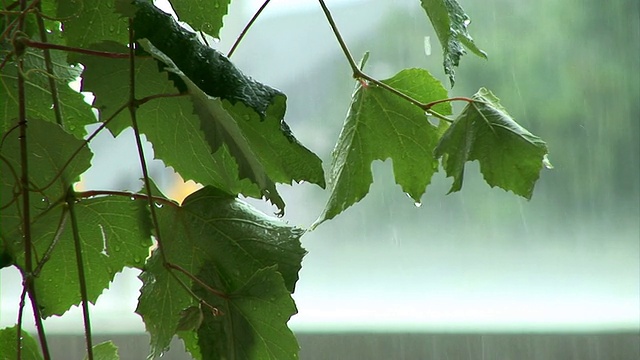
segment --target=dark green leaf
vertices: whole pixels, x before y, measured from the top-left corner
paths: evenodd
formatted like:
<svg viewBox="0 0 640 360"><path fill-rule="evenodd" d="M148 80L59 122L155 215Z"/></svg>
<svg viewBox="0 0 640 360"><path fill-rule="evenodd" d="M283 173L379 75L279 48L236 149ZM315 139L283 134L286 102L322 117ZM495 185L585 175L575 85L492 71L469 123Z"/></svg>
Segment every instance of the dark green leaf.
<svg viewBox="0 0 640 360"><path fill-rule="evenodd" d="M17 326L5 328L0 330L0 356L0 360L13 360L17 359ZM33 337L28 333L23 330L21 331L22 341L22 348L21 352L22 360L41 360L42 358L39 347Z"/></svg>
<svg viewBox="0 0 640 360"><path fill-rule="evenodd" d="M499 103L499 99L486 89L482 88L473 96L474 102L468 104L442 137L435 151L436 157L443 157L443 163L447 176L455 178L450 192L458 191L462 186L465 162L478 160L485 180L491 187L496 186L524 197L530 199L548 150L545 142L516 123Z"/></svg>
<svg viewBox="0 0 640 360"><path fill-rule="evenodd" d="M173 0L172 5L180 21L190 24L194 30L201 30L219 39L219 32L223 25L223 18L227 13L230 0Z"/></svg>
<svg viewBox="0 0 640 360"><path fill-rule="evenodd" d="M293 291L305 251L301 247L299 241L302 231L259 213L246 204L227 194L209 187L205 187L187 198L181 207L164 205L158 212L164 251L168 261L201 278L210 287L217 290L224 299L231 298L231 293L240 298L250 290L243 290L252 284L252 279L259 270L276 265L284 285L281 289L289 293ZM143 287L137 312L142 316L151 335L151 356L158 356L165 351L179 324L182 311L198 302L169 274L163 265L161 255L156 251L141 276ZM282 315L288 319L295 311L285 311L289 300L270 292L275 297L264 303L254 305L261 308L277 307ZM238 316L234 309L219 315L221 321L230 324ZM197 292L202 288L191 279L174 270L176 275ZM233 341L248 340L268 336L257 332L246 334L235 334L240 337ZM207 342L227 341L222 339L205 338ZM272 282L275 275L271 274L267 278ZM202 307L206 317L208 307ZM247 301L251 299L233 299L237 301ZM277 286L273 291L280 292Z"/></svg>
<svg viewBox="0 0 640 360"><path fill-rule="evenodd" d="M226 300L200 290L199 294L223 312L218 315L206 314L205 321L198 331L200 348L205 360L214 360L228 358L242 360L265 359L277 360L298 359L299 347L295 337L286 324L290 317L297 312L295 305L275 265L258 271L239 288L229 294ZM212 266L205 266L199 275L203 280L215 282L219 277ZM211 339L220 339L212 342Z"/></svg>
<svg viewBox="0 0 640 360"><path fill-rule="evenodd" d="M109 341L93 346L93 360L116 360L120 359L117 346L110 341ZM89 355L85 356L85 360L89 357L87 356Z"/></svg>
<svg viewBox="0 0 640 360"><path fill-rule="evenodd" d="M98 297L109 285L116 273L126 267L142 267L151 245L150 226L145 201L116 196L108 196L79 201L75 206L83 257L88 299L94 303ZM44 261L44 265L35 280L39 303L43 316L61 315L72 306L80 303L79 283L75 250L71 226L67 207L60 205L50 209L32 224L33 243L39 264ZM20 267L24 267L24 253L20 253L16 260Z"/></svg>
<svg viewBox="0 0 640 360"><path fill-rule="evenodd" d="M469 17L455 0L421 0L422 6L428 15L443 49L444 63L445 72L449 77L452 87L455 81L455 69L459 64L460 59L465 53L464 46L478 56L486 58L486 53L478 48L475 44L467 29L470 22Z"/></svg>
<svg viewBox="0 0 640 360"><path fill-rule="evenodd" d="M371 163L375 160L385 160L391 157L396 183L418 203L432 176L438 170L438 161L433 156L433 150L443 130L430 124L424 111L396 95L382 88L371 84L365 87L359 85L353 97L351 107L334 151L330 177L330 197L323 213L315 225L334 217L366 196L372 181ZM447 92L439 81L425 70L419 69L408 69L383 82L419 101L426 103L447 97ZM448 103L442 103L433 108L443 114L451 114L451 108Z"/></svg>

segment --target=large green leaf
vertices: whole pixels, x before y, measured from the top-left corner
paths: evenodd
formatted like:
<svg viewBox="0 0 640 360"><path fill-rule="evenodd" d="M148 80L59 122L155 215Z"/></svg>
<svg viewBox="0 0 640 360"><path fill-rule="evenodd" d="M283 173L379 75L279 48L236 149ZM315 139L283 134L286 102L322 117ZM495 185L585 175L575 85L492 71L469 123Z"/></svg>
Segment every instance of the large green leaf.
<svg viewBox="0 0 640 360"><path fill-rule="evenodd" d="M82 252L88 300L94 303L100 294L107 288L117 272L121 271L125 266L142 268L151 246L150 225L145 201L118 196L107 196L79 201L75 207ZM39 262L46 259L41 271L35 280L39 304L43 316L61 315L73 305L79 304L81 300L75 249L70 218L67 206L60 205L50 209L32 224L32 243ZM21 268L24 264L24 252L16 255L16 262Z"/></svg>
<svg viewBox="0 0 640 360"><path fill-rule="evenodd" d="M102 0L98 1L82 0L58 0L57 18L63 19L63 33L67 43L69 46L85 48L94 43L108 40L118 42L122 44L127 44L129 39L127 19L115 12L115 0Z"/></svg>
<svg viewBox="0 0 640 360"><path fill-rule="evenodd" d="M96 121L90 107L84 100L83 96L69 87L69 83L77 78L82 71L79 67L68 64L63 53L55 51L51 51L53 69L58 91L58 100L63 121L66 130L80 138L86 134L84 126ZM53 106L52 96L42 51L30 49L23 55L24 62L25 84L25 96L27 103L27 118L46 120L52 122L56 122ZM0 131L6 131L18 123L19 101L17 87L17 64L13 62L8 62L0 73L0 126Z"/></svg>
<svg viewBox="0 0 640 360"><path fill-rule="evenodd" d="M17 353L17 326L9 327L0 330L0 356L0 360L14 360L18 358ZM23 330L21 332L22 339L21 360L41 360L42 356L39 348L34 338L28 333Z"/></svg>
<svg viewBox="0 0 640 360"><path fill-rule="evenodd" d="M459 64L460 59L465 53L464 46L475 54L486 59L486 53L479 49L475 44L467 29L470 20L468 16L457 2L456 0L421 0L422 6L426 12L432 24L443 49L444 63L445 72L449 77L452 87L455 81L455 69Z"/></svg>
<svg viewBox="0 0 640 360"><path fill-rule="evenodd" d="M66 132L57 124L40 120L29 120L27 128L27 144L29 172L29 181L31 185L30 204L32 220L48 210L55 204L63 199L68 188L82 173L90 167L91 153L81 140ZM1 159L0 164L0 226L0 236L6 241L8 246L13 246L13 243L22 244L22 236L20 232L20 226L23 212L20 179L21 168L20 133L17 128L3 135L4 141L0 150Z"/></svg>
<svg viewBox="0 0 640 360"><path fill-rule="evenodd" d="M240 287L228 295L226 299L214 296L202 290L198 294L221 311L222 315L205 314L203 325L198 329L199 346L205 360L215 360L225 358L243 360L263 359L282 360L298 358L299 347L293 334L286 324L292 314L297 312L295 305L276 266L260 269ZM205 265L199 276L206 281L215 282L219 278L213 267ZM212 342L211 339L220 339Z"/></svg>
<svg viewBox="0 0 640 360"><path fill-rule="evenodd" d="M358 85L351 104L346 120L334 151L329 181L331 194L323 213L315 225L334 217L366 196L373 181L371 163L375 160L385 160L391 157L396 183L418 203L432 176L438 170L438 162L433 155L433 150L442 132L442 127L437 127L431 124L423 110L394 94L380 87L371 84L367 86ZM419 69L406 69L383 82L419 101L426 103L447 97L447 92L439 81L425 70ZM451 113L451 106L447 103L442 103L433 108L445 115Z"/></svg>
<svg viewBox="0 0 640 360"><path fill-rule="evenodd" d="M186 180L193 180L198 183L224 188L236 194L241 193L247 196L260 197L260 191L248 180L238 180L238 166L225 145L213 152L200 129L200 120L193 112L193 104L187 95L175 97L166 97L152 100L140 106L136 113L140 130L154 146L155 157L163 160L166 165L171 166ZM129 101L129 61L125 59L107 59L89 56L79 56L74 58L85 66L83 74L82 90L92 92L95 96L93 106L100 110L100 120L105 121L115 114L113 113ZM137 96L141 98L157 95L180 95L167 77L167 72L158 72L158 66L155 59L141 57L136 59L136 81ZM124 111L108 124L109 129L115 136L131 124L128 111ZM127 50L125 46L114 43L101 43L91 47L97 50L115 52L123 52ZM106 77L109 81L103 82Z"/></svg>
<svg viewBox="0 0 640 360"><path fill-rule="evenodd" d="M227 13L230 0L173 0L171 3L180 21L190 24L194 29L203 31L219 39L219 32L223 25L223 18Z"/></svg>
<svg viewBox="0 0 640 360"><path fill-rule="evenodd" d="M473 97L474 102L468 104L442 137L434 152L437 157L443 157L443 164L448 176L455 179L449 192L459 191L462 186L465 162L478 160L485 180L492 187L496 186L524 197L530 199L548 150L545 142L516 123L499 103L499 99L486 89L482 87Z"/></svg>
<svg viewBox="0 0 640 360"><path fill-rule="evenodd" d="M165 205L158 210L163 248L167 261L179 266L222 294L216 301L216 295L202 293L202 287L180 272L174 272L185 284L204 296L209 303L222 311L215 320L224 323L225 328L244 317L248 323L259 324L265 311L275 310L277 319L268 330L263 326L248 328L243 333L225 332L223 338L209 336L211 330L198 330L199 344L225 342L234 343L233 347L225 351L233 351L237 346L245 347L247 352L268 353L274 344L264 348L253 340L263 338L286 344L295 343L295 338L286 328L286 321L295 311L289 295L293 291L304 254L299 242L302 230L291 227L275 219L267 217L232 196L210 187L205 187L187 198L181 207ZM160 255L156 250L141 275L143 285L137 311L143 318L151 337L151 356L159 356L166 350L172 337L177 332L184 310L199 304L168 272ZM256 280L263 280L273 287L268 290L259 287ZM203 306L206 325L211 320L207 306ZM256 297L256 291L264 291L268 298ZM248 303L253 311L242 314ZM211 356L202 352L203 358L207 359Z"/></svg>

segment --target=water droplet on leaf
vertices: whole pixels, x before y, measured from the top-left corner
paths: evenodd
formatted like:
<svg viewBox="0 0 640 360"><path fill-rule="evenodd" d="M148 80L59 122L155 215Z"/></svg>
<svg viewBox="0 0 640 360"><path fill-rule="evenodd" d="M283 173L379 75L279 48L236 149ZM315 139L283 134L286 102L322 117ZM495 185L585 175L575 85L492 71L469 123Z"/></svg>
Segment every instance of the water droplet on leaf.
<svg viewBox="0 0 640 360"><path fill-rule="evenodd" d="M415 202L414 205L417 209L418 208L422 206L422 203L420 202Z"/></svg>

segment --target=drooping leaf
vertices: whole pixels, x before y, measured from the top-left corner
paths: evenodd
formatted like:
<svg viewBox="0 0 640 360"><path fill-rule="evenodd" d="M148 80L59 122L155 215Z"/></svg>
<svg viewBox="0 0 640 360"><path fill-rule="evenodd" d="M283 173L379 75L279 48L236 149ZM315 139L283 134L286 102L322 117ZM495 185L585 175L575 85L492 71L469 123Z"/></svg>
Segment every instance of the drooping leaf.
<svg viewBox="0 0 640 360"><path fill-rule="evenodd" d="M190 24L196 31L200 30L209 34L216 38L219 38L219 32L223 25L223 18L227 13L230 0L174 0L171 3L180 21Z"/></svg>
<svg viewBox="0 0 640 360"><path fill-rule="evenodd" d="M141 268L147 256L151 245L150 230L146 201L117 196L107 196L79 201L75 207L81 244L88 300L94 303L98 297L109 285L116 273L120 272L125 266ZM65 205L59 205L50 209L32 224L32 241L38 265L43 262L42 269L34 281L37 291L39 304L43 317L54 315L61 315L72 306L80 303L79 283L75 249L68 209ZM15 257L19 267L24 267L24 252Z"/></svg>
<svg viewBox="0 0 640 360"><path fill-rule="evenodd" d="M334 217L366 196L373 181L371 163L375 160L392 159L396 183L418 203L432 176L438 170L438 161L433 156L433 150L443 130L431 124L423 110L394 94L380 87L371 84L365 87L358 85L337 144L333 152L330 179L330 197L323 213L314 226ZM383 82L419 101L426 103L447 97L447 92L439 81L425 70L419 69L406 69ZM445 115L451 113L451 106L447 103L435 105L434 110Z"/></svg>
<svg viewBox="0 0 640 360"><path fill-rule="evenodd" d="M443 63L445 72L449 77L452 87L455 82L455 69L459 64L460 59L466 52L464 46L478 56L486 59L486 53L478 48L475 44L467 29L470 23L470 19L456 0L421 0L421 4L428 16L432 24L443 49L443 53L444 59Z"/></svg>
<svg viewBox="0 0 640 360"><path fill-rule="evenodd" d="M57 18L63 19L63 33L68 45L73 47L86 48L91 44L103 41L114 41L123 44L128 44L128 26L127 19L115 12L115 0L92 1L88 0L58 0Z"/></svg>
<svg viewBox="0 0 640 360"><path fill-rule="evenodd" d="M261 189L262 195L283 211L285 203L275 189L275 182L289 183L304 180L324 187L324 176L321 165L321 160L297 141L283 119L285 108L285 97L278 93L268 96L270 102L262 109L262 100L246 102L234 94L230 97L225 94L217 94L223 99L213 98L214 94L205 92L167 56L145 38L138 41L147 51L166 65L166 70L178 76L190 94L194 105L195 112L199 117L205 138L214 150L225 144L238 164L240 177L249 179ZM255 94L263 91L264 85L254 87L250 81L238 88L250 92L259 100L262 96ZM226 65L221 67L214 64L207 72L228 71ZM237 73L233 72L229 75L235 79ZM274 155L278 155L276 159L269 158Z"/></svg>
<svg viewBox="0 0 640 360"><path fill-rule="evenodd" d="M438 158L443 157L443 164L448 176L455 179L449 192L459 191L462 186L465 162L478 160L485 180L492 187L496 186L524 197L530 199L548 150L545 142L515 122L500 104L498 98L485 88L481 88L473 97L474 102L468 104L442 137L434 152Z"/></svg>
<svg viewBox="0 0 640 360"><path fill-rule="evenodd" d="M274 278L279 277L282 285L276 287L268 293L272 298L253 304L260 312L273 307L278 308L282 321L274 325L285 341L292 341L285 336L286 321L296 310L287 305L290 300L283 296L280 291L292 292L297 280L302 258L305 253L299 242L302 231L260 213L232 196L210 187L205 187L186 198L182 206L164 206L158 211L163 247L167 261L194 275L218 292L209 301L218 296L222 299L239 303L251 301L254 278L260 270L277 265L277 274L274 269L268 270L267 280L275 285ZM145 271L140 275L143 282L137 313L141 315L151 336L151 356L158 356L166 350L172 337L176 333L184 309L197 305L197 301L167 272L167 268L163 266L160 254L156 251L148 262ZM261 333L266 329L256 328L251 333L229 334L230 340L198 336L201 342L246 342L248 352L251 348L253 339L272 336ZM232 307L218 314L218 320L230 325L240 315L235 313L240 310ZM201 286L180 272L174 270L176 276L197 292L203 290ZM207 318L208 307L203 306L203 312ZM251 322L261 320L249 315ZM182 337L193 338L181 332Z"/></svg>
<svg viewBox="0 0 640 360"><path fill-rule="evenodd" d="M9 327L0 330L0 356L0 360L14 360L18 358L17 353L17 326ZM35 339L28 333L23 330L21 332L22 339L21 360L41 360L42 358L39 347L37 344Z"/></svg>
<svg viewBox="0 0 640 360"><path fill-rule="evenodd" d="M110 341L107 341L94 346L93 347L93 360L119 360L120 358L118 354L118 350L117 346ZM88 355L85 355L85 360L88 359Z"/></svg>
<svg viewBox="0 0 640 360"><path fill-rule="evenodd" d="M63 53L55 51L51 51L52 62L54 71L53 76L56 81L58 93L58 101L65 129L80 139L86 134L84 126L95 122L95 118L89 105L84 102L83 96L70 88L69 83L75 80L81 73L81 69L73 65L68 64ZM27 110L27 118L45 120L51 122L56 122L51 91L42 50L29 49L23 56L24 61L25 85L25 97L28 103ZM0 131L6 131L18 123L19 103L17 84L17 65L13 62L8 62L0 73L0 116L2 120Z"/></svg>
<svg viewBox="0 0 640 360"><path fill-rule="evenodd" d="M91 153L84 145L83 141L66 132L57 124L36 119L28 121L27 132L27 144L29 171L29 180L32 190L30 194L31 212L32 218L36 218L39 214L46 212L57 202L63 199L68 187L86 170L90 167ZM13 242L22 244L22 236L19 229L23 213L20 183L21 164L20 135L19 128L3 134L4 142L0 150L3 161L0 161L0 235L8 242L6 246L13 247Z"/></svg>
<svg viewBox="0 0 640 360"><path fill-rule="evenodd" d="M164 97L149 101L139 107L136 113L139 129L154 146L154 155L176 171L186 180L226 189L235 194L241 193L246 196L259 197L261 192L248 179L238 180L238 166L225 145L213 152L201 129L200 120L193 112L193 105L187 94L186 96ZM107 121L124 105L128 102L129 92L129 61L125 59L107 59L90 56L78 56L73 58L84 65L85 69L83 73L82 90L92 92L95 96L93 106L100 110L100 120ZM136 92L139 99L156 95L180 95L167 77L167 72L158 72L158 66L154 58L136 58ZM106 125L115 136L131 125L128 111L123 111ZM103 51L118 52L128 51L125 46L114 43L95 44L92 49ZM103 82L106 77L109 81Z"/></svg>
<svg viewBox="0 0 640 360"><path fill-rule="evenodd" d="M265 359L275 360L298 359L299 346L293 333L286 325L291 315L297 312L295 305L276 266L260 269L239 288L228 294L228 298L224 299L200 290L199 294L223 313L219 315L207 314L198 334L200 348L205 360L232 358L242 360ZM203 279L214 282L220 277L206 263L199 275ZM221 339L218 341L211 341L211 339Z"/></svg>

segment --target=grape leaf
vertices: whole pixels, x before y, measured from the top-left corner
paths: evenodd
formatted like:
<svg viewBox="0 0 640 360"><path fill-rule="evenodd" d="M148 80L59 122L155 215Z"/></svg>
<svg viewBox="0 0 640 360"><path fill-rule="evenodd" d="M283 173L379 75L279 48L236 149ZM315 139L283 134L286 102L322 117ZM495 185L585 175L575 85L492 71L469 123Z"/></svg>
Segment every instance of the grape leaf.
<svg viewBox="0 0 640 360"><path fill-rule="evenodd" d="M444 59L443 63L445 72L449 77L452 87L455 82L455 69L459 64L460 59L465 53L464 46L478 56L486 59L486 53L478 48L475 44L467 29L470 20L468 16L457 2L456 0L421 0L421 4L428 16L432 24L443 49L443 53Z"/></svg>
<svg viewBox="0 0 640 360"><path fill-rule="evenodd" d="M57 124L40 120L29 120L27 128L29 175L29 180L33 191L30 196L31 210L31 215L34 219L40 214L48 211L50 207L64 197L69 185L74 182L83 172L89 168L92 154L84 145L83 141L66 132ZM0 235L7 242L6 246L12 247L14 243L22 244L22 236L19 229L23 212L19 177L21 166L20 138L18 129L3 134L4 141L0 150L3 161L0 161L0 207Z"/></svg>
<svg viewBox="0 0 640 360"><path fill-rule="evenodd" d="M114 11L114 0L99 1L79 0L58 0L57 17L63 19L63 34L68 45L73 47L86 48L91 44L103 41L114 41L123 44L127 44L129 39L127 19Z"/></svg>
<svg viewBox="0 0 640 360"><path fill-rule="evenodd" d="M70 88L68 84L79 76L81 72L80 68L67 63L66 58L62 52L51 51L51 56L58 93L58 102L66 130L81 139L86 133L84 126L91 123L95 123L95 118L89 105L84 102L83 96ZM53 106L53 102L43 55L41 50L28 49L23 56L24 64L24 71L27 75L25 81L25 97L28 101L27 112L27 119L38 119L56 122ZM5 131L17 124L17 115L19 111L19 101L17 87L17 66L15 62L8 62L0 74L0 116L3 121L0 125L0 130Z"/></svg>
<svg viewBox="0 0 640 360"><path fill-rule="evenodd" d="M465 162L479 160L480 168L486 182L492 187L496 186L524 197L530 199L548 150L545 142L516 123L499 103L499 99L485 88L481 88L473 97L474 102L468 104L442 137L434 152L438 158L443 157L443 164L448 177L453 177L454 181L449 192L459 191L462 186Z"/></svg>
<svg viewBox="0 0 640 360"><path fill-rule="evenodd" d="M200 123L206 139L213 149L217 149L225 143L238 164L240 178L249 178L260 188L264 197L269 200L283 212L284 202L275 188L275 182L289 183L303 180L324 187L324 176L320 159L313 153L301 145L295 138L284 121L285 101L284 95L278 95L271 99L271 105L265 108L261 116L255 113L256 108L238 100L234 105L232 100L213 98L201 89L173 63L171 59L161 52L147 40L142 39L138 42L150 53L167 65L166 70L175 74L184 82L191 96L196 114L200 117ZM270 159L269 155L278 155L277 159Z"/></svg>
<svg viewBox="0 0 640 360"><path fill-rule="evenodd" d="M172 5L180 21L190 24L196 31L201 30L211 35L216 38L219 38L219 32L223 25L223 18L227 13L230 0L173 0Z"/></svg>
<svg viewBox="0 0 640 360"><path fill-rule="evenodd" d="M371 163L375 160L385 160L391 157L396 181L408 195L418 202L438 167L438 161L433 156L433 150L443 130L430 124L424 111L396 95L382 88L370 84L365 87L358 85L337 144L333 152L330 179L330 197L322 214L314 226L334 217L366 196L373 181ZM447 92L439 81L424 69L406 69L383 82L419 101L426 103L447 97ZM442 114L451 114L451 106L447 103L440 103L433 108Z"/></svg>
<svg viewBox="0 0 640 360"><path fill-rule="evenodd" d="M171 166L186 180L193 180L198 183L224 188L236 194L241 193L247 196L260 197L260 191L247 179L240 181L238 177L238 167L225 145L213 153L200 128L200 120L193 113L193 104L187 96L165 97L150 101L138 107L136 114L140 131L154 144L154 156L163 160L166 165ZM119 109L128 102L129 84L129 61L125 59L107 59L90 56L78 56L73 58L84 65L85 69L83 73L82 90L92 92L95 96L93 104L100 112L100 119L105 122ZM139 98L157 95L179 95L173 85L167 78L167 73L158 71L156 60L148 58L136 58L136 90ZM125 111L109 122L107 126L115 136L130 125L129 113ZM95 50L115 52L128 51L125 46L110 42L92 45ZM109 79L108 83L103 82L105 78Z"/></svg>
<svg viewBox="0 0 640 360"><path fill-rule="evenodd" d="M117 360L120 358L118 354L118 350L117 346L110 341L107 341L93 346L93 360ZM85 355L85 360L88 359L88 355Z"/></svg>
<svg viewBox="0 0 640 360"><path fill-rule="evenodd" d="M75 206L83 257L88 299L93 303L113 279L116 273L122 270L125 266L141 268L151 246L150 229L146 201L117 196L108 196L79 201ZM72 306L81 303L75 248L67 206L59 205L50 209L32 224L32 240L38 261L47 260L35 281L42 316L61 315ZM17 254L16 263L24 269L24 252Z"/></svg>
<svg viewBox="0 0 640 360"><path fill-rule="evenodd" d="M295 305L276 266L260 269L240 287L228 295L226 299L214 296L202 290L197 293L221 311L222 315L207 314L198 332L199 343L203 359L208 360L231 358L242 360L265 359L281 360L288 359L298 359L299 346L292 332L286 325L291 315L297 312ZM213 267L205 266L199 275L202 280L214 282L219 278ZM220 339L212 342L211 339Z"/></svg>
<svg viewBox="0 0 640 360"><path fill-rule="evenodd" d="M17 345L17 326L9 327L0 330L0 349L2 350L0 353L0 360L13 360L18 359L16 347ZM34 338L28 333L21 329L22 342L21 359L24 360L41 360L42 356L40 352L39 347Z"/></svg>
<svg viewBox="0 0 640 360"><path fill-rule="evenodd" d="M281 323L277 327L286 327L286 321L296 310L288 305L291 298L283 296L280 291L293 292L305 251L301 248L299 240L303 230L291 227L275 219L268 217L232 196L210 187L205 187L186 198L182 206L164 206L157 211L161 230L163 248L167 261L197 276L210 287L217 290L225 300L243 303L251 300L254 277L263 269L277 265L278 274L272 269L267 271L266 279L275 286L276 278L280 278L281 286L269 291L269 296L275 296L262 302L251 303L257 308L264 309L277 308L281 315ZM151 356L160 356L167 348L179 325L183 310L198 304L196 300L169 274L159 253L155 251L141 276L143 283L137 313L141 315L151 336ZM256 338L273 336L261 333L266 329L259 327L249 333L235 334L234 342L251 341ZM223 309L217 320L229 325L240 315L234 313L240 309L231 307ZM180 272L174 270L176 276L199 292L201 286ZM294 341L285 336L286 330L280 329L278 333L282 341ZM215 338L204 338L200 335L200 341L214 342L227 340ZM249 314L251 322L260 321ZM206 317L208 307L202 307ZM181 336L188 337L183 330Z"/></svg>

